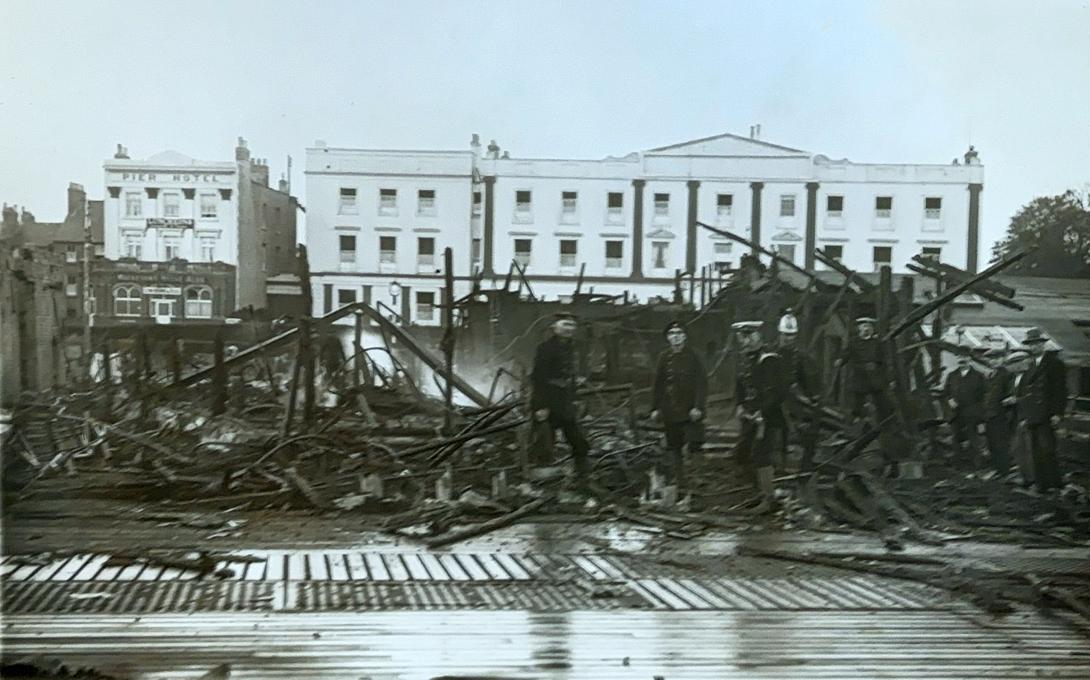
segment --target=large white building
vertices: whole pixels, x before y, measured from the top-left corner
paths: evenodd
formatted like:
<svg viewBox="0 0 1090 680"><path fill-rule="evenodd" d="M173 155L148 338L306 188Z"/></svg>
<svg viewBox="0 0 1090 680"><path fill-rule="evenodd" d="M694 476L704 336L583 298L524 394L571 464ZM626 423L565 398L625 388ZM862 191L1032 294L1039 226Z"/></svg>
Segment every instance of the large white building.
<svg viewBox="0 0 1090 680"><path fill-rule="evenodd" d="M442 248L453 248L457 296L469 291L473 272L482 271L486 284L502 283L516 261L537 297L571 295L582 270L584 292L632 295L641 300L672 294L676 272L729 271L748 249L698 226L699 221L741 235L806 267L815 267L812 251L817 247L855 270L872 271L887 263L900 272L913 255L926 254L971 271L976 271L983 169L972 150L961 164L855 164L730 133L617 157L595 160L513 158L493 145L483 151L476 136L468 151L412 151L330 148L321 143L307 150L308 244L317 315L357 299L390 305L411 323L439 323L434 306L442 295Z"/></svg>
<svg viewBox="0 0 1090 680"><path fill-rule="evenodd" d="M165 151L145 159L132 159L121 145L113 158L104 162L105 197L104 204L104 255L109 260L131 259L141 262L225 263L235 268L233 302L239 307L265 308L267 299L267 277L294 270L295 230L297 204L285 179L275 189L269 186L269 169L264 159L252 159L244 139L239 138L234 161L201 161L174 151Z"/></svg>

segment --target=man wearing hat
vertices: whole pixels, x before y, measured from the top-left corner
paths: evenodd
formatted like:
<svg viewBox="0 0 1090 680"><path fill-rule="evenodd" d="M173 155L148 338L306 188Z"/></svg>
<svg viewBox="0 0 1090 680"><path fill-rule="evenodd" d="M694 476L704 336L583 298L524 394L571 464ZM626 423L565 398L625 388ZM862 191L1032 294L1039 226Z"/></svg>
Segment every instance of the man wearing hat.
<svg viewBox="0 0 1090 680"><path fill-rule="evenodd" d="M846 363L850 370L850 383L852 399L852 415L858 418L867 417L867 405L873 406L877 422L881 422L893 411L886 393L889 383L886 373L881 345L875 333L877 321L871 317L858 317L856 321L857 335L847 346L844 360L840 363Z"/></svg>
<svg viewBox="0 0 1090 680"><path fill-rule="evenodd" d="M672 458L666 465L668 482L684 490L686 483L683 450L687 443L690 454L699 450L704 441L704 420L707 390L707 374L703 364L693 349L688 345L686 330L680 322L674 321L666 326L664 334L669 346L659 356L652 390L652 417L664 422L666 445Z"/></svg>
<svg viewBox="0 0 1090 680"><path fill-rule="evenodd" d="M960 449L971 454L979 451L979 432L984 416L982 400L984 393L984 376L973 368L971 355L967 353L958 356L956 370L947 375L944 387L944 395L952 408L953 414L951 421L955 442Z"/></svg>
<svg viewBox="0 0 1090 680"><path fill-rule="evenodd" d="M589 446L579 423L575 403L577 375L577 357L574 340L577 324L574 315L566 312L555 315L552 327L552 336L537 346L531 377L532 394L531 405L535 421L547 424L551 436L559 428L572 450L577 484L586 485L589 473L587 457Z"/></svg>
<svg viewBox="0 0 1090 680"><path fill-rule="evenodd" d="M783 361L786 379L788 383L788 396L784 407L790 419L787 430L789 440L796 438L803 451L801 469L806 470L811 469L814 454L816 450L817 426L811 406L815 401L813 393L814 382L811 378L805 359L799 350L797 342L799 329L798 322L791 309L787 308L779 320L778 329L779 334L777 352Z"/></svg>
<svg viewBox="0 0 1090 680"><path fill-rule="evenodd" d="M1006 474L1010 467L1010 446L1014 431L1014 416L1013 401L1008 401L1013 394L1015 376L1009 367L1029 355L1023 352L1009 352L1001 348L992 348L986 352L985 359L989 360L990 369L985 380L983 407L983 413L985 420L985 435L992 466L999 474Z"/></svg>
<svg viewBox="0 0 1090 680"><path fill-rule="evenodd" d="M781 405L786 395L786 382L783 376L782 359L775 353L763 351L761 332L762 321L743 321L731 324L741 351L735 386L736 411L741 423L741 431L737 449L740 461L751 469L761 496L757 512L765 512L771 509L774 499L774 475L772 463L772 448L783 447L784 418Z"/></svg>
<svg viewBox="0 0 1090 680"><path fill-rule="evenodd" d="M1035 479L1039 490L1044 491L1061 486L1062 482L1057 456L1057 446L1054 428L1058 425L1066 407L1067 396L1064 364L1054 352L1046 352L1048 337L1040 328L1034 327L1027 330L1023 342L1030 356L1028 370L1019 378L1015 387L1015 395L1017 402L1017 416L1021 425L1025 427L1028 436Z"/></svg>

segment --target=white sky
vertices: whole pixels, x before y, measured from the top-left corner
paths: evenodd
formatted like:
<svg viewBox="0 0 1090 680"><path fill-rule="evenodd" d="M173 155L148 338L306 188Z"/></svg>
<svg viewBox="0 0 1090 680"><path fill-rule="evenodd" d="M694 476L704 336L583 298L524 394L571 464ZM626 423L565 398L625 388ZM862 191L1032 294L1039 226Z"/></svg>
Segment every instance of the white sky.
<svg viewBox="0 0 1090 680"><path fill-rule="evenodd" d="M985 165L983 260L1016 209L1034 197L1090 184L1090 0L911 0L900 2L814 0L789 2L480 1L286 2L276 0L161 2L0 0L0 200L27 206L44 222L63 218L67 182L82 182L94 198L103 195L101 164L121 141L137 159L170 148L202 159L231 160L236 136L246 137L255 156L269 158L274 180L283 171L287 154L296 158L293 189L304 198L303 149L319 138L339 146L466 149L473 131L520 156L599 158L728 131L746 135L750 124L762 123L764 140L858 161L947 163L974 143Z"/></svg>

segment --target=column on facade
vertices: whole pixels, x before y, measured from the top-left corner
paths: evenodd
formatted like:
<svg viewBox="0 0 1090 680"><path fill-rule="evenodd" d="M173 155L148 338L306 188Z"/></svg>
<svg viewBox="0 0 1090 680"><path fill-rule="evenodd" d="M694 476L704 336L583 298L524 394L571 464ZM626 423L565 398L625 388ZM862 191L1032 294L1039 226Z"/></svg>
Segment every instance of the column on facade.
<svg viewBox="0 0 1090 680"><path fill-rule="evenodd" d="M179 217L191 219L193 227L182 229L182 237L181 250L183 257L192 262L197 262L201 260L199 250L199 241L196 236L197 212L194 188L182 188L183 206L179 212Z"/></svg>
<svg viewBox="0 0 1090 680"><path fill-rule="evenodd" d="M494 246L494 216L495 212L494 195L495 176L484 176L484 215L482 241L483 239L482 272L484 277L495 277L493 258Z"/></svg>
<svg viewBox="0 0 1090 680"><path fill-rule="evenodd" d="M691 179L687 184L688 191L687 210L687 232L686 255L686 271L693 275L697 275L697 230L698 208L698 190L701 182Z"/></svg>
<svg viewBox="0 0 1090 680"><path fill-rule="evenodd" d="M631 250L632 264L631 274L632 278L638 279L643 277L642 265L643 261L643 225L644 191L646 181L642 179L636 179L631 182L634 188L633 211L633 241Z"/></svg>
<svg viewBox="0 0 1090 680"><path fill-rule="evenodd" d="M120 228L121 212L121 187L109 186L107 190L108 194L105 200L103 211L104 233L103 237L105 242L104 254L107 258L116 259L124 254L123 232Z"/></svg>
<svg viewBox="0 0 1090 680"><path fill-rule="evenodd" d="M970 273L976 273L978 265L980 200L980 195L984 185L978 183L972 183L968 185L969 194L968 229L968 249L966 270Z"/></svg>
<svg viewBox="0 0 1090 680"><path fill-rule="evenodd" d="M806 185L807 193L804 267L811 271L815 265L815 259L814 252L816 245L816 224L817 202L817 192L820 184L816 182L808 182Z"/></svg>
<svg viewBox="0 0 1090 680"><path fill-rule="evenodd" d="M161 257L159 250L159 228L149 228L145 226L144 237L144 242L142 250L143 260L158 261ZM159 192L158 188L147 187L144 189L145 199L143 203L141 220L146 225L148 217L159 217L158 196Z"/></svg>
<svg viewBox="0 0 1090 680"><path fill-rule="evenodd" d="M751 182L752 201L751 206L751 215L750 238L753 244L752 250L752 254L756 256L758 252L757 248L760 244L761 236L761 198L764 182Z"/></svg>

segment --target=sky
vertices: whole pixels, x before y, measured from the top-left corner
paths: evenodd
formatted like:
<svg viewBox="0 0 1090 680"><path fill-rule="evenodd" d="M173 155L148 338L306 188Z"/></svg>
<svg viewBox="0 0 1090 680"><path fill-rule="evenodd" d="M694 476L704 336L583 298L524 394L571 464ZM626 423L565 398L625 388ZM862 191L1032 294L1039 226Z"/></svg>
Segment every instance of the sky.
<svg viewBox="0 0 1090 680"><path fill-rule="evenodd" d="M517 156L600 158L726 132L744 135L757 122L766 141L860 162L948 163L974 144L986 168L981 222L984 260L1018 208L1038 196L1090 188L1090 0L718 1L395 0L371 1L193 0L189 2L0 0L0 201L27 206L42 222L63 219L68 181L82 182L94 199L103 195L102 163L120 142L138 159L169 148L205 160L232 160L236 137L246 137L254 156L268 158L274 179L284 172L288 154L294 156L293 191L305 201L303 152L317 140L348 147L466 149L474 131Z"/></svg>

